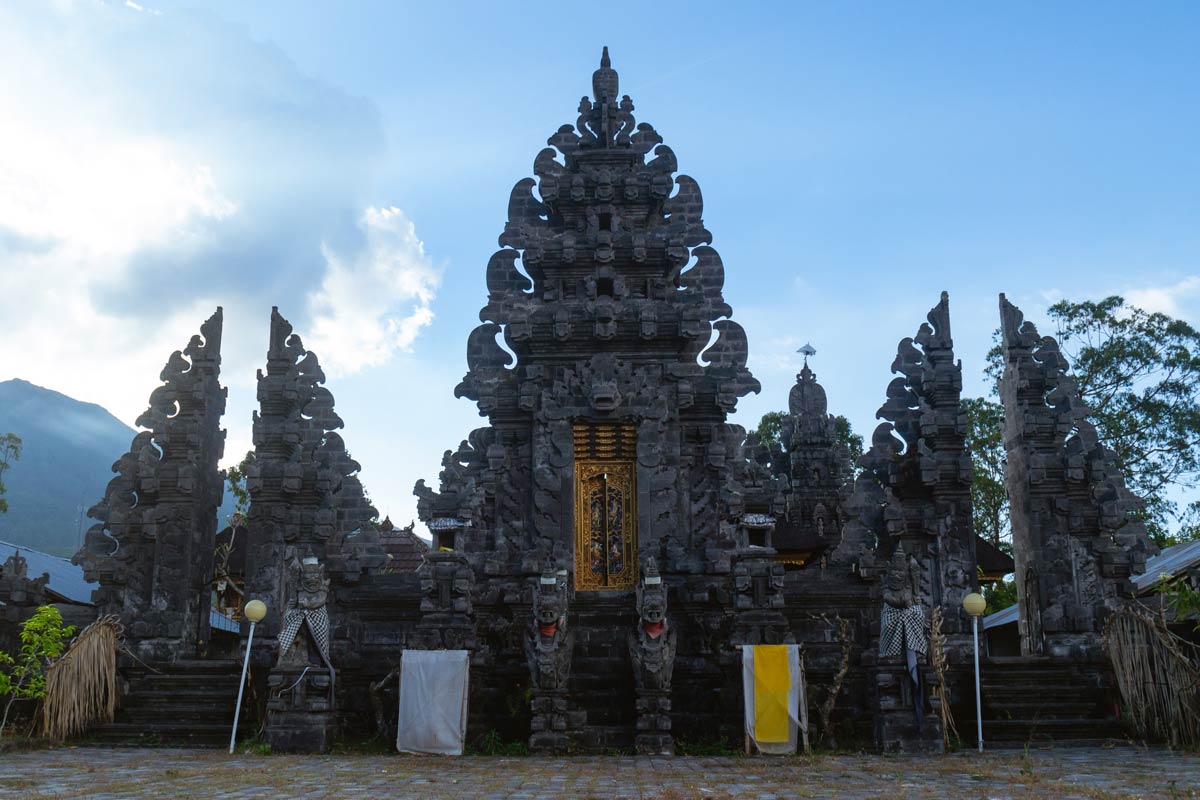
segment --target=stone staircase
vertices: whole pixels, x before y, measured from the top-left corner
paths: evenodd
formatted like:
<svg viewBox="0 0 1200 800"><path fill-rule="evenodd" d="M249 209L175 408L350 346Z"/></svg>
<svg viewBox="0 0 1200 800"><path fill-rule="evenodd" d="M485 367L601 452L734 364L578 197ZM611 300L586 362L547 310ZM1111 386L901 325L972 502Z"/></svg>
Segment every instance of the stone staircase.
<svg viewBox="0 0 1200 800"><path fill-rule="evenodd" d="M572 747L579 752L602 753L617 751L632 751L636 734L636 695L626 641L626 631L633 627L635 620L632 601L612 602L607 598L588 603L583 609L579 603L572 609L571 622L576 632L570 681L570 707L573 712L584 712L582 724L570 732Z"/></svg>
<svg viewBox="0 0 1200 800"><path fill-rule="evenodd" d="M1012 747L1055 745L1091 745L1127 740L1119 718L1119 700L1110 670L1102 664L1063 663L1046 657L986 658L981 664L981 684L983 715L983 734L985 746ZM965 744L975 742L973 687L971 699L956 709L958 729Z"/></svg>
<svg viewBox="0 0 1200 800"><path fill-rule="evenodd" d="M150 668L140 664L122 668L121 673L126 687L114 722L91 729L87 735L91 741L113 745L167 745L197 747L228 747L242 663L232 660L188 660ZM257 726L247 717L248 700L244 700L237 738L242 741L252 736Z"/></svg>

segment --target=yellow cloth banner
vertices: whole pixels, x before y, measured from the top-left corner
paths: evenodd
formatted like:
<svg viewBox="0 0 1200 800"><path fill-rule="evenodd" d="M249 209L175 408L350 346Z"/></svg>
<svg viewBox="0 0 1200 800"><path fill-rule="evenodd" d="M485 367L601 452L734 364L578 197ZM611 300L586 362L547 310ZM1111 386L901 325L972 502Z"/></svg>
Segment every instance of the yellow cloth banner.
<svg viewBox="0 0 1200 800"><path fill-rule="evenodd" d="M788 649L787 645L758 645L753 648L754 672L754 739L759 742L784 743L789 742L789 723L788 704L791 679L789 666Z"/></svg>

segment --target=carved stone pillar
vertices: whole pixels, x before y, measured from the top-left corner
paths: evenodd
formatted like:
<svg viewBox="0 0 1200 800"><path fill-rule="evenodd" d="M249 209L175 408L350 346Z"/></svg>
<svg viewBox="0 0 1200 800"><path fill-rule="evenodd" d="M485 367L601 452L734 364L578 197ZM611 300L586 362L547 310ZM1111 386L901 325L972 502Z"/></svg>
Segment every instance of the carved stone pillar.
<svg viewBox="0 0 1200 800"><path fill-rule="evenodd" d="M531 673L532 696L531 701L531 728L530 747L534 752L561 754L567 751L569 743L568 730L582 725L583 720L574 718L568 711L567 693L573 647L573 631L567 630L567 596L566 573L547 566L538 580L533 596L533 618L526 633L525 650Z"/></svg>
<svg viewBox="0 0 1200 800"><path fill-rule="evenodd" d="M409 647L415 649L463 649L471 651L476 650L476 622L473 609L474 572L467 557L459 551L435 549L425 555L418 572L422 594L420 607L422 616L409 640ZM451 533L443 526L440 541L453 541Z"/></svg>
<svg viewBox="0 0 1200 800"><path fill-rule="evenodd" d="M278 640L278 658L268 677L268 693L266 738L274 752L327 752L332 745L336 727L336 673L330 661L330 628L326 603L329 587L323 566L316 557L308 556L301 561L292 552L288 567L287 603Z"/></svg>
<svg viewBox="0 0 1200 800"><path fill-rule="evenodd" d="M637 588L638 623L636 629L628 634L628 643L636 687L637 733L635 742L637 753L647 755L673 755L675 750L671 719L671 687L676 647L676 631L667 618L668 591L658 571L656 561L650 556L643 565L641 581Z"/></svg>

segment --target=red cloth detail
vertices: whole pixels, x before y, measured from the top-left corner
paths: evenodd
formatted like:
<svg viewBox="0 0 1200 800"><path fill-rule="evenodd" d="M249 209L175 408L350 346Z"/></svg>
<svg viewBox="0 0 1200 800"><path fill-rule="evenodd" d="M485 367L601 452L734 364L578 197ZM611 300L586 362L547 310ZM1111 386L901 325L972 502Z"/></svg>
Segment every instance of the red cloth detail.
<svg viewBox="0 0 1200 800"><path fill-rule="evenodd" d="M556 633L558 627L557 622L546 625L539 625L539 631L542 636L549 637L553 637Z"/></svg>
<svg viewBox="0 0 1200 800"><path fill-rule="evenodd" d="M656 623L643 623L643 630L653 639L657 639L663 632L665 628L665 621L661 621Z"/></svg>

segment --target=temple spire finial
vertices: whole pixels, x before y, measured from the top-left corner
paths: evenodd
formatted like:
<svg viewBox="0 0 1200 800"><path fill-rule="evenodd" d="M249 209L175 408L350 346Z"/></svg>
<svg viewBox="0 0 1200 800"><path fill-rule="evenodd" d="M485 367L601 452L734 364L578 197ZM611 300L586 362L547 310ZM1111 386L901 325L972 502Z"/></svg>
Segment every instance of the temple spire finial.
<svg viewBox="0 0 1200 800"><path fill-rule="evenodd" d="M600 66L593 74L593 96L596 103L600 104L612 102L616 102L618 96L619 81L617 72L611 68L611 62L606 45L602 51Z"/></svg>

